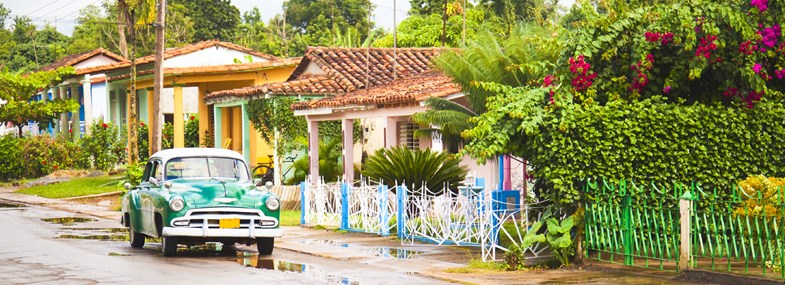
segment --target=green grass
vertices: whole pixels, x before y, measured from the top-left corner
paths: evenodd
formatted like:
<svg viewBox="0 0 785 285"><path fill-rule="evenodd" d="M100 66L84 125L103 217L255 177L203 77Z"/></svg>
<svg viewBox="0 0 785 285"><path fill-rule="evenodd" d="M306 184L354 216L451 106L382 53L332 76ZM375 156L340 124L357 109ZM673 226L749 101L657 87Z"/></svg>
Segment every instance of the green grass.
<svg viewBox="0 0 785 285"><path fill-rule="evenodd" d="M102 177L95 177L74 179L74 180L46 185L36 186L19 190L18 193L33 195L48 198L66 198L113 192L123 190L116 184L123 178L120 176L106 176Z"/></svg>
<svg viewBox="0 0 785 285"><path fill-rule="evenodd" d="M282 210L280 213L280 225L283 226L296 226L300 225L300 218L301 212L298 210Z"/></svg>
<svg viewBox="0 0 785 285"><path fill-rule="evenodd" d="M486 262L479 259L472 259L466 267L456 268L447 269L446 272L453 273L489 273L507 271L508 267L507 264L494 262Z"/></svg>

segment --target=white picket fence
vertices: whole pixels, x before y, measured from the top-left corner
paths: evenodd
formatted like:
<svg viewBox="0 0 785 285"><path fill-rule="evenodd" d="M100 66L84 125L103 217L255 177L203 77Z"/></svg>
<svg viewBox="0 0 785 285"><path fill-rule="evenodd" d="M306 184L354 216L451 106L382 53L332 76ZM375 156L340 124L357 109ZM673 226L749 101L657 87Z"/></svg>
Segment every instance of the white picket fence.
<svg viewBox="0 0 785 285"><path fill-rule="evenodd" d="M520 203L519 191L492 192L484 190L477 193L466 191L455 193L447 189L437 192L425 187L411 191L407 186L397 186L390 188L380 183L365 180L352 185L345 183L331 183L301 184L303 224L336 227L349 231L362 232L384 235L396 233L403 244L413 244L419 242L440 245L474 246L481 247L483 260L498 260L502 259L510 244L521 245L527 232L535 221L540 219L544 203ZM523 249L529 257L543 257L550 253L544 244L536 244ZM513 202L504 201L514 197ZM501 244L502 239L507 246Z"/></svg>

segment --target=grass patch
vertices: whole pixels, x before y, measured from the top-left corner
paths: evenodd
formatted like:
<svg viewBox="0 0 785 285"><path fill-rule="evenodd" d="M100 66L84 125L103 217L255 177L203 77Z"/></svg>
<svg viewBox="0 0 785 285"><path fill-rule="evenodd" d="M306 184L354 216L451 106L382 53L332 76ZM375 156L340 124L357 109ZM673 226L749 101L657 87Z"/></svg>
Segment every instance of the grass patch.
<svg viewBox="0 0 785 285"><path fill-rule="evenodd" d="M46 185L36 186L19 190L18 193L33 195L52 199L75 197L112 192L123 190L116 184L123 178L120 176L106 176L102 177L95 177L81 178L63 182Z"/></svg>
<svg viewBox="0 0 785 285"><path fill-rule="evenodd" d="M503 263L491 262L486 262L479 259L472 259L466 267L457 268L453 268L445 270L446 272L451 273L490 273L506 271L509 267Z"/></svg>
<svg viewBox="0 0 785 285"><path fill-rule="evenodd" d="M279 222L281 226L296 226L300 225L301 213L301 211L297 210L282 210L280 213L280 220Z"/></svg>

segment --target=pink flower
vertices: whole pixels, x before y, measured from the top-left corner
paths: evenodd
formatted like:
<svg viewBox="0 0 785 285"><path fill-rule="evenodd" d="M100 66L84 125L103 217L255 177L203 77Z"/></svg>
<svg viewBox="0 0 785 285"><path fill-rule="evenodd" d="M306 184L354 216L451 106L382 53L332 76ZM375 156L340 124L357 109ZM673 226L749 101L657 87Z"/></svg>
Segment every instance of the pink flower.
<svg viewBox="0 0 785 285"><path fill-rule="evenodd" d="M711 58L711 52L717 49L716 43L714 42L718 36L708 35L700 39L698 47L695 52L695 57L701 56L707 59Z"/></svg>
<svg viewBox="0 0 785 285"><path fill-rule="evenodd" d="M662 34L661 39L661 43L662 45L666 45L673 41L673 33L669 32L665 32L667 33Z"/></svg>
<svg viewBox="0 0 785 285"><path fill-rule="evenodd" d="M779 69L775 71L775 76L778 78L776 79L781 79L785 78L785 70L781 69Z"/></svg>
<svg viewBox="0 0 785 285"><path fill-rule="evenodd" d="M554 75L546 75L544 79L544 83L543 85L544 87L553 86Z"/></svg>
<svg viewBox="0 0 785 285"><path fill-rule="evenodd" d="M592 79L596 78L597 74L595 73L588 73L591 66L589 63L585 62L583 55L580 55L576 58L571 57L569 60L570 67L569 68L570 70L575 76L572 81L572 84L575 90L579 92L582 92L590 88L593 83Z"/></svg>
<svg viewBox="0 0 785 285"><path fill-rule="evenodd" d="M663 93L665 94L669 94L669 93L671 90L671 86L665 86L663 89Z"/></svg>
<svg viewBox="0 0 785 285"><path fill-rule="evenodd" d="M767 10L767 8L768 0L751 0L750 4L755 7L761 12L763 12Z"/></svg>
<svg viewBox="0 0 785 285"><path fill-rule="evenodd" d="M758 74L761 70L762 69L762 65L758 63L755 63L755 64L752 68L754 72L754 73Z"/></svg>

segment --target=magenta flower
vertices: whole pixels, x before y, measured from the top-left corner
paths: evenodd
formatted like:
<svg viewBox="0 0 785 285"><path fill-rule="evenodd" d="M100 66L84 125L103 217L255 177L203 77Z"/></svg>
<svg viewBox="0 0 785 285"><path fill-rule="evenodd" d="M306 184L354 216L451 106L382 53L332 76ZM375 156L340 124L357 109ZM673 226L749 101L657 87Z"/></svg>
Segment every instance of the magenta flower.
<svg viewBox="0 0 785 285"><path fill-rule="evenodd" d="M779 79L781 79L785 78L785 70L781 69L779 69L775 71L775 76Z"/></svg>
<svg viewBox="0 0 785 285"><path fill-rule="evenodd" d="M750 5L755 7L761 12L763 12L767 10L768 8L767 3L768 5L768 0L751 0Z"/></svg>
<svg viewBox="0 0 785 285"><path fill-rule="evenodd" d="M754 73L758 74L761 70L762 69L762 65L758 63L756 63L752 68L754 72Z"/></svg>
<svg viewBox="0 0 785 285"><path fill-rule="evenodd" d="M671 90L671 86L665 86L663 89L663 93L665 94L669 94L669 93Z"/></svg>

